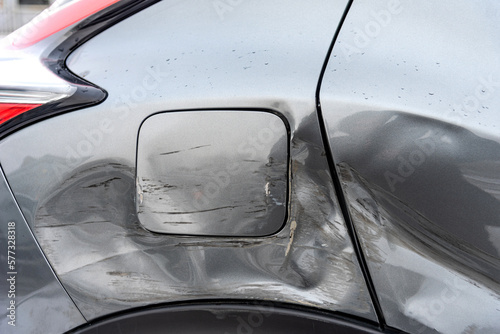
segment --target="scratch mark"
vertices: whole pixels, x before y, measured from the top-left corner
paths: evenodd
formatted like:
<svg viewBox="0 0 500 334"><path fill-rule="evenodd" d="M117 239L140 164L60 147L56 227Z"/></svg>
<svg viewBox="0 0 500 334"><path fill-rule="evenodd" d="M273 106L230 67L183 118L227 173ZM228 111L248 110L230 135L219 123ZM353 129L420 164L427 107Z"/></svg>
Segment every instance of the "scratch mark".
<svg viewBox="0 0 500 334"><path fill-rule="evenodd" d="M166 155L179 153L184 151L193 150L200 148L211 146L211 144L206 144L208 145L203 145L197 146L184 150L178 150L162 153L159 154L161 155Z"/></svg>
<svg viewBox="0 0 500 334"><path fill-rule="evenodd" d="M112 272L107 272L108 275L113 276L117 276L124 277L131 276L131 273L122 272L114 271L110 271Z"/></svg>
<svg viewBox="0 0 500 334"><path fill-rule="evenodd" d="M294 219L291 223L290 232L290 239L285 253L285 257L287 256L290 250L292 242L293 242L295 230L297 226L296 222Z"/></svg>
<svg viewBox="0 0 500 334"><path fill-rule="evenodd" d="M192 150L205 147L211 146L211 144L207 144L207 145L196 146L189 149L187 150Z"/></svg>
<svg viewBox="0 0 500 334"><path fill-rule="evenodd" d="M264 212L267 210L265 209L257 209L259 210L249 211L248 211L243 212L249 214L253 213Z"/></svg>
<svg viewBox="0 0 500 334"><path fill-rule="evenodd" d="M100 183L93 184L82 188L95 188L101 186L105 186L105 187L109 186L109 182L110 183L114 180L120 180L120 178L116 177L109 179Z"/></svg>
<svg viewBox="0 0 500 334"><path fill-rule="evenodd" d="M104 220L100 220L98 221L87 221L74 223L60 224L43 225L39 225L35 228L57 228L61 227L76 226L74 227L80 226L86 224L104 223L108 223L111 221Z"/></svg>
<svg viewBox="0 0 500 334"><path fill-rule="evenodd" d="M138 178L136 178L136 186L139 205L141 205L143 202L144 197L143 193L144 193L141 186Z"/></svg>
<svg viewBox="0 0 500 334"><path fill-rule="evenodd" d="M178 212L162 212L165 214L189 214L205 212L220 210L225 209L232 209L238 207L236 206L222 206L224 207L219 207L210 209L194 211Z"/></svg>
<svg viewBox="0 0 500 334"><path fill-rule="evenodd" d="M166 155L173 154L181 152L180 150L175 150L177 151L164 152L166 153L160 153L160 155Z"/></svg>

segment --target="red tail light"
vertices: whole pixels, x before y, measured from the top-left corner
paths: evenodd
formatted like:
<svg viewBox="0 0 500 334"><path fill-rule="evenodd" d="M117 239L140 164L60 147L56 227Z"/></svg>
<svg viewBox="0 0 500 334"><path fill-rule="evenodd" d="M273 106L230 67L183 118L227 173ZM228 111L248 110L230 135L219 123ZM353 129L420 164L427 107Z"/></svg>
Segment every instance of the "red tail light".
<svg viewBox="0 0 500 334"><path fill-rule="evenodd" d="M107 91L79 77L67 69L65 62L69 54L80 45L100 32L160 0L56 0L51 6L26 25L0 41L0 139L30 124L53 116L98 104L106 99ZM87 19L84 24L78 24Z"/></svg>
<svg viewBox="0 0 500 334"><path fill-rule="evenodd" d="M21 51L6 51L5 55L8 59L3 61L0 56L0 98L0 125L25 112L45 104L63 99L73 95L78 88L60 78L44 66L36 56L26 56L22 54L17 54Z"/></svg>
<svg viewBox="0 0 500 334"><path fill-rule="evenodd" d="M0 124L25 112L41 105L42 104L22 104L4 103L0 103Z"/></svg>
<svg viewBox="0 0 500 334"><path fill-rule="evenodd" d="M29 112L35 115L31 110L52 102L62 101L76 93L81 85L63 80L58 71L51 70L45 62L48 57L42 54L47 51L42 46L38 48L34 46L28 50L20 50L31 46L55 34L60 31L77 23L119 1L120 0L58 0L50 7L36 17L30 22L1 41L0 46L0 127L9 122L8 128L12 128L12 124L26 121L26 117L22 120L16 117L24 113ZM45 109L44 113L52 111Z"/></svg>

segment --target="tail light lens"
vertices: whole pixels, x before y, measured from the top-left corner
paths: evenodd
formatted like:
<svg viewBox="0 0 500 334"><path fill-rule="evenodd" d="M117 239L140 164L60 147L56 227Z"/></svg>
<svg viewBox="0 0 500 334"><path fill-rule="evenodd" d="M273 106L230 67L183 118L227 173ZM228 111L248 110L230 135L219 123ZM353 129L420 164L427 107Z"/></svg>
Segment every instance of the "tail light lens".
<svg viewBox="0 0 500 334"><path fill-rule="evenodd" d="M45 115L66 111L75 106L81 107L90 103L102 101L106 95L104 91L76 77L65 68L65 59L69 52L59 52L55 57L52 49L67 39L68 35L63 30L110 6L120 0L59 0L27 24L0 41L0 136L6 135L7 130L12 131L34 120L40 119ZM90 101L88 97L83 98L77 93L83 89L86 93L89 88L100 91L93 95L95 101ZM73 96L73 104L63 102L67 98ZM46 39L47 43L38 43Z"/></svg>
<svg viewBox="0 0 500 334"><path fill-rule="evenodd" d="M41 105L42 104L22 104L4 103L0 103L0 123L2 123L10 119L14 118L14 117L34 108L35 108Z"/></svg>
<svg viewBox="0 0 500 334"><path fill-rule="evenodd" d="M0 125L8 121L25 112L45 104L63 99L69 97L74 94L78 88L60 78L42 64L38 58L33 56L24 56L15 52L10 52L6 51L4 59L0 58L0 101Z"/></svg>

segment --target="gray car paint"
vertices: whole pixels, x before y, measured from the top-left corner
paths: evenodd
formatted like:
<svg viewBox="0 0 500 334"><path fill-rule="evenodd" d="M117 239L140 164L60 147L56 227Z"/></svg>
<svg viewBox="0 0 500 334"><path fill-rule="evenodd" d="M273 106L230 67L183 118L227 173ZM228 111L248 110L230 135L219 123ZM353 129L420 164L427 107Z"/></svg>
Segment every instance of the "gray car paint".
<svg viewBox="0 0 500 334"><path fill-rule="evenodd" d="M3 173L0 168L0 244L2 248L0 254L0 260L2 264L2 278L0 282L0 302L2 306L0 316L0 333L61 333L86 322L83 317L58 280L48 264L13 197Z"/></svg>
<svg viewBox="0 0 500 334"><path fill-rule="evenodd" d="M351 216L360 239L387 324L414 333L498 333L500 325L500 137L498 133L500 100L500 7L497 1L360 1L355 1L346 19L330 58L321 89L321 105L333 157Z"/></svg>
<svg viewBox="0 0 500 334"><path fill-rule="evenodd" d="M234 3L229 10L223 11L210 2L186 1L163 1L105 31L78 49L68 60L68 65L73 72L106 89L110 97L100 105L49 119L17 132L0 142L0 161L29 224L62 282L86 318L90 319L132 307L164 302L205 298L241 298L283 301L348 313L372 320L377 319L334 192L316 115L315 90L326 53L348 1L263 1ZM279 233L265 238L216 238L170 236L151 233L140 226L135 208L135 164L137 135L141 122L152 114L162 111L214 109L264 109L282 115L290 125L290 184L287 222Z"/></svg>

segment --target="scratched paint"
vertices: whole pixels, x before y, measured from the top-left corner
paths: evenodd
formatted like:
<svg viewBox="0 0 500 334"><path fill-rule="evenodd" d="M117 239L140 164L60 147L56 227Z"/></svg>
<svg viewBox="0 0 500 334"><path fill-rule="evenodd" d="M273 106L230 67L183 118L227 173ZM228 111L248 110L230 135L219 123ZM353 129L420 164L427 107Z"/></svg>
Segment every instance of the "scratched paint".
<svg viewBox="0 0 500 334"><path fill-rule="evenodd" d="M132 169L126 166L105 163L89 166L66 180L56 192L37 210L35 222L36 234L52 265L78 306L88 319L128 308L163 302L205 298L245 298L283 301L339 311L345 311L374 319L373 309L335 197L323 149L295 138L293 142L291 168L293 174L288 222L279 234L261 238L223 238L170 236L149 232L141 226L134 208L135 177Z"/></svg>

